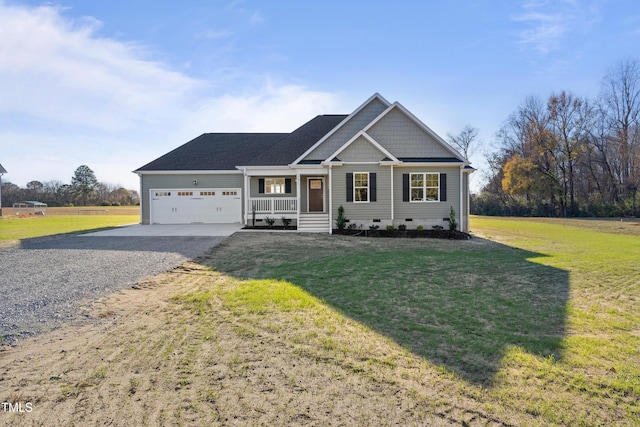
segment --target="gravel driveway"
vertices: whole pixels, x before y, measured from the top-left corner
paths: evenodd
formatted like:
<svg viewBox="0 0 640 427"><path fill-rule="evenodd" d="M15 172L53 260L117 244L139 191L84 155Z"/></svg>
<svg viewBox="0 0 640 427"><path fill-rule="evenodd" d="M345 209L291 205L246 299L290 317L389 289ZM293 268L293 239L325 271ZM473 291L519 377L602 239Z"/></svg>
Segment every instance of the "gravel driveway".
<svg viewBox="0 0 640 427"><path fill-rule="evenodd" d="M68 236L31 239L20 245L0 248L0 342L7 344L20 337L28 336L53 327L63 321L78 318L81 305L107 294L132 285L144 278L173 269L186 260L195 258L221 242L226 237L155 237L121 237Z"/></svg>

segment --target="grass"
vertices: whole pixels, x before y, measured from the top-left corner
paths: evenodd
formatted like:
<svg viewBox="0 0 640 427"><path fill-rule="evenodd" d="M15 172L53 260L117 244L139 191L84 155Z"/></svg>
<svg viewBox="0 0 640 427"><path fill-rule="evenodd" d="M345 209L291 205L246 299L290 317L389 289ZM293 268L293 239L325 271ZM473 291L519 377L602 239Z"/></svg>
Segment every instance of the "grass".
<svg viewBox="0 0 640 427"><path fill-rule="evenodd" d="M7 215L8 208L3 209L4 216L0 218L0 246L14 244L23 239L70 233L79 233L139 222L139 214L133 214L136 208L125 207L121 208L109 207L109 213L100 215L78 215L77 210L82 209L91 209L91 206L81 208L52 208L48 210L47 215L43 216L30 215L20 216Z"/></svg>
<svg viewBox="0 0 640 427"><path fill-rule="evenodd" d="M81 416L64 422L103 421L117 409L132 423L283 425L315 424L320 425L640 425L640 264L640 240L633 222L489 218L473 217L471 224L476 237L469 241L370 238L276 233L237 233L203 257L151 280L147 287L117 294L105 309L125 310L128 298L139 306L137 316L123 318L106 331L79 337L77 350L69 349L55 361L46 363L46 378L65 370L66 358L73 356L74 371L64 374L64 384L50 380L57 402L38 401L40 411L74 414L79 401L88 408ZM42 384L19 381L26 395L41 393Z"/></svg>
<svg viewBox="0 0 640 427"><path fill-rule="evenodd" d="M272 237L273 242L233 242L205 261L215 270L243 279L226 292L215 293L227 309L252 319L245 327L245 335L250 341L263 328L291 333L296 317L306 326L292 337L301 355L339 360L352 357L348 353L358 353L357 340L342 329L349 320L427 361L431 369L451 375L454 380L445 393L452 400L461 398L459 393L476 395L483 408L492 408L498 414L519 411L514 423L560 424L640 424L640 310L637 303L640 296L640 239L631 232L624 234L609 222L582 221L560 222L475 217L472 221L473 231L490 239L462 242L386 239L360 239L333 237L307 240L305 235L284 242L285 237ZM384 358L362 356L372 364L384 365ZM285 317L281 325L272 319Z"/></svg>

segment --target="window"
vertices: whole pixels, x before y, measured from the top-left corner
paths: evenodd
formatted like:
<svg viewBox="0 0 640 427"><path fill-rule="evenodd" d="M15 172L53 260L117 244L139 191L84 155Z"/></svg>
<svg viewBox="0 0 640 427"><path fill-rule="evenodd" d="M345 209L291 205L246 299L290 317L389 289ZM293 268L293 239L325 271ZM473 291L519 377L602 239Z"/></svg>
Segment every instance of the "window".
<svg viewBox="0 0 640 427"><path fill-rule="evenodd" d="M369 202L369 173L353 173L354 185L354 202Z"/></svg>
<svg viewBox="0 0 640 427"><path fill-rule="evenodd" d="M265 178L265 193L270 194L285 194L285 178Z"/></svg>
<svg viewBox="0 0 640 427"><path fill-rule="evenodd" d="M410 202L424 202L439 201L440 197L439 190L440 190L439 175L438 173L412 173L410 176Z"/></svg>

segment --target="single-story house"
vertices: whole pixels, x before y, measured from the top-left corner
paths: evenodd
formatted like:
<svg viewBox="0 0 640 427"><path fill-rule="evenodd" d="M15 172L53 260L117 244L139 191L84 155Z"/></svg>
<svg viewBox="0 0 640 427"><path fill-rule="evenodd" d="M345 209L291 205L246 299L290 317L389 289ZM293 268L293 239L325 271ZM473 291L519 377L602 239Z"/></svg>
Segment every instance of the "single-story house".
<svg viewBox="0 0 640 427"><path fill-rule="evenodd" d="M375 94L349 115L319 115L291 133L206 133L137 169L141 184L141 224L221 223L264 224L264 218L286 218L302 232L332 232L340 205L349 223L360 227L398 225L405 224L408 228L440 226L447 227L451 208L455 211L459 229L465 231L469 229L469 176L474 170L462 155L399 103L390 103L379 94Z"/></svg>

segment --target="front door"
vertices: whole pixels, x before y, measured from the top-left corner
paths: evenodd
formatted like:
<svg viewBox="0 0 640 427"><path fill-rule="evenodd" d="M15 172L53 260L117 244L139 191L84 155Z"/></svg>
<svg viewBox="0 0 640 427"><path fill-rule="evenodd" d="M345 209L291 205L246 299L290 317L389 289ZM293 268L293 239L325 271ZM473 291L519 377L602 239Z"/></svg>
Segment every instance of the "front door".
<svg viewBox="0 0 640 427"><path fill-rule="evenodd" d="M324 192L323 187L323 178L308 178L308 198L309 212L323 212L324 210L323 196Z"/></svg>

